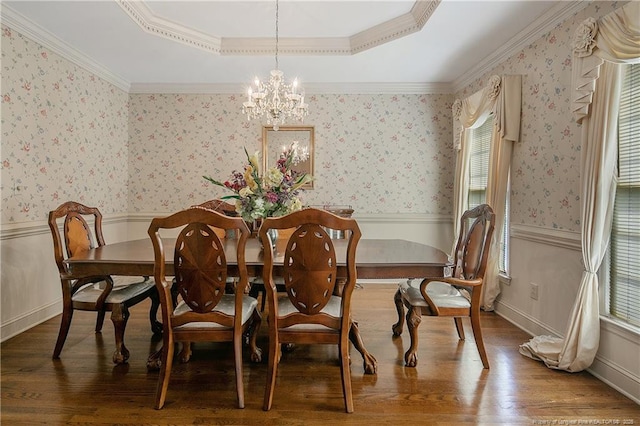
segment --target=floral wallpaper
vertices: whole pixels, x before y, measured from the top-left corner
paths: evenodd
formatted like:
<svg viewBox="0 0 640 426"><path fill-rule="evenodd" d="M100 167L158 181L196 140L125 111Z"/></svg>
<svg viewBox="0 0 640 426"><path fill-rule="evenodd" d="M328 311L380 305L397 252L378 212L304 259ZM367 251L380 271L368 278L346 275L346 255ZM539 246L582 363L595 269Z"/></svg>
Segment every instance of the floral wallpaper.
<svg viewBox="0 0 640 426"><path fill-rule="evenodd" d="M244 146L250 151L261 149L261 123L247 122L240 112L241 95L161 94L127 94L6 27L2 27L2 158L2 223L44 220L48 211L66 199L76 199L100 207L105 213L126 212L168 212L228 193L202 180L204 174L223 179L244 163ZM580 219L579 175L580 151L580 129L574 122L569 109L571 70L571 42L576 27L587 17L599 18L623 4L617 2L595 2L454 95L310 95L310 115L304 123L315 126L315 189L303 194L304 204L350 204L361 214L408 213L451 214L454 160L451 129L451 103L482 88L493 74L523 74L522 138L515 146L512 163L511 198L511 223L578 231Z"/></svg>
<svg viewBox="0 0 640 426"><path fill-rule="evenodd" d="M511 223L575 231L580 231L580 160L581 128L574 122L570 107L570 99L573 35L579 24L588 17L599 18L622 6L626 2L595 2L521 51L478 79L468 87L456 94L455 98L463 98L486 86L492 74L519 74L523 75L522 102L521 140L515 145L512 160L511 189Z"/></svg>
<svg viewBox="0 0 640 426"><path fill-rule="evenodd" d="M48 212L63 202L71 199L99 207L103 213L126 213L128 209L128 159L127 144L128 94L118 89L7 27L2 26L2 54L1 167L2 223L37 221L46 220Z"/></svg>
<svg viewBox="0 0 640 426"><path fill-rule="evenodd" d="M313 95L308 98L310 114L303 124L315 126L314 189L305 192L301 197L304 204L350 204L358 213L406 213L451 214L454 156L451 147L451 95ZM220 180L226 179L233 170L241 168L245 161L244 147L251 153L261 149L262 126L257 122L247 122L240 112L242 99L231 95L131 94L130 99L129 131L130 137L130 212L172 211L213 198L231 194L223 189L205 182L201 175L208 175Z"/></svg>

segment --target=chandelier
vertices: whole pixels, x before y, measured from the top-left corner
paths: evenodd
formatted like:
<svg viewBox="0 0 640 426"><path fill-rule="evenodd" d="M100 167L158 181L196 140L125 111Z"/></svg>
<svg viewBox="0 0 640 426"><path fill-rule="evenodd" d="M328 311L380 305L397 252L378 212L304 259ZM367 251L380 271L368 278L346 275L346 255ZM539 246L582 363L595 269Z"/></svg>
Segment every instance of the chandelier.
<svg viewBox="0 0 640 426"><path fill-rule="evenodd" d="M299 90L297 79L291 84L287 84L284 79L284 73L278 68L278 51L279 35L278 31L279 17L279 7L278 0L276 0L275 31L275 69L271 70L268 82L262 82L256 77L253 88L248 88L248 100L244 102L242 110L247 116L248 120L266 117L267 124L272 125L276 132L288 117L302 122L304 117L308 115L307 104L304 103L304 91Z"/></svg>

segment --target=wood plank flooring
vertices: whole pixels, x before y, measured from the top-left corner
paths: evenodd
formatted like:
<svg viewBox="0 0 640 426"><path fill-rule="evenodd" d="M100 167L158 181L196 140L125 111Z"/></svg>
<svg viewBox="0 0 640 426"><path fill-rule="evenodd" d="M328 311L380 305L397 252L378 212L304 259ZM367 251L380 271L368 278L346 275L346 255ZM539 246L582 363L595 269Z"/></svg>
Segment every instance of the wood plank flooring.
<svg viewBox="0 0 640 426"><path fill-rule="evenodd" d="M245 355L244 374L246 409L236 409L232 347L225 344L197 344L190 363L174 365L165 408L158 411L153 408L158 373L146 370L146 357L162 343L152 339L147 318L148 304L140 304L132 309L125 340L132 355L127 365L112 365L113 328L107 317L101 335L93 332L95 314L76 312L60 361L50 359L60 322L57 317L1 344L1 420L2 425L149 424L174 424L361 425L407 424L444 425L640 424L640 406L586 372L574 374L550 370L542 364L519 355L518 346L530 337L494 313L483 313L483 328L491 369L483 370L469 324L465 322L467 341L459 342L452 319L424 318L420 328L419 362L417 368L405 368L402 360L409 343L406 328L401 338L392 339L391 326L396 320L393 285L367 284L354 293L354 311L367 347L378 359L378 375L364 375L360 355L352 349L352 378L355 414L344 413L336 348L329 346L297 346L293 352L284 354L280 365L272 411L265 412L261 409L266 375L266 364L251 364ZM266 326L262 327L259 342L266 354Z"/></svg>

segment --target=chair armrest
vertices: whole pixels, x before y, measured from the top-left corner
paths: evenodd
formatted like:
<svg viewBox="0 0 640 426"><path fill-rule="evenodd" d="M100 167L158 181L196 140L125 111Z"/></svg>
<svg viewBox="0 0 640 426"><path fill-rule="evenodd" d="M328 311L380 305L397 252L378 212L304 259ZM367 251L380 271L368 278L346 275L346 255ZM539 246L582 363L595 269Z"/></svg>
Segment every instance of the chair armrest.
<svg viewBox="0 0 640 426"><path fill-rule="evenodd" d="M483 281L480 277L472 280L456 278L452 277L445 277L447 278L442 278L430 279L430 281L438 281L447 283L454 286L467 287L475 287L481 285Z"/></svg>
<svg viewBox="0 0 640 426"><path fill-rule="evenodd" d="M476 287L481 285L483 281L481 278L470 280L463 279L451 277L432 277L423 279L420 285L420 293L427 303L432 311L436 315L441 315L437 306L432 300L427 293L427 287L430 283L435 281L440 282L446 283L455 287L465 287L469 289L471 287Z"/></svg>
<svg viewBox="0 0 640 426"><path fill-rule="evenodd" d="M106 283L105 287L100 295L97 299L95 304L97 310L102 310L106 299L111 292L113 288L114 284L113 279L108 275L104 276L94 276L81 278L76 280L73 284L71 288L70 295L74 294L83 287L87 285L97 283L103 281Z"/></svg>
<svg viewBox="0 0 640 426"><path fill-rule="evenodd" d="M434 281L441 281L441 278L424 278L420 285L420 291L422 296L425 300L429 306L434 315L441 315L437 306L428 295L426 291L428 284Z"/></svg>

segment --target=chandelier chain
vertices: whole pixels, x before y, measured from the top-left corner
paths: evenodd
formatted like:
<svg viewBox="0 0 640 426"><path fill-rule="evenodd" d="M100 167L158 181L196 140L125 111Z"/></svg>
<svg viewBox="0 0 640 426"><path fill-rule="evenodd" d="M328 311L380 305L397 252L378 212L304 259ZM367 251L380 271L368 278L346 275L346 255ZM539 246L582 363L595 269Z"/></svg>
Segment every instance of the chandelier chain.
<svg viewBox="0 0 640 426"><path fill-rule="evenodd" d="M275 61L276 65L275 69L278 70L279 68L278 58L279 42L279 2L280 1L276 0L275 27Z"/></svg>

